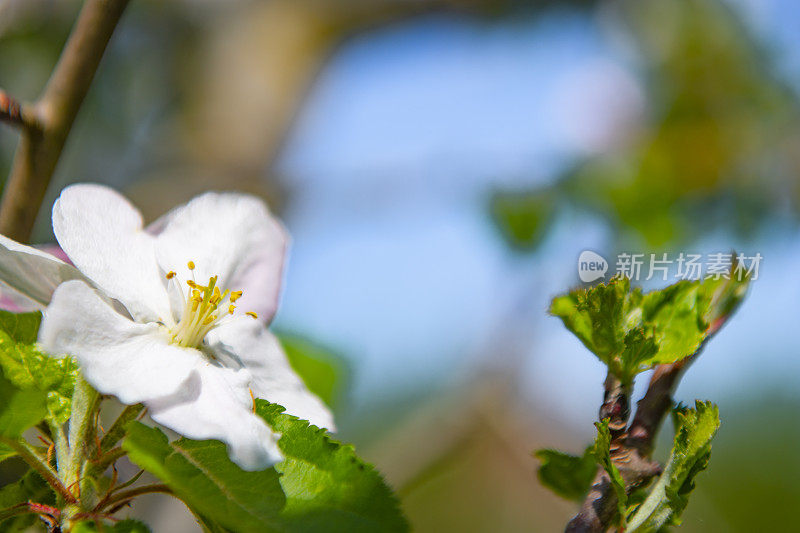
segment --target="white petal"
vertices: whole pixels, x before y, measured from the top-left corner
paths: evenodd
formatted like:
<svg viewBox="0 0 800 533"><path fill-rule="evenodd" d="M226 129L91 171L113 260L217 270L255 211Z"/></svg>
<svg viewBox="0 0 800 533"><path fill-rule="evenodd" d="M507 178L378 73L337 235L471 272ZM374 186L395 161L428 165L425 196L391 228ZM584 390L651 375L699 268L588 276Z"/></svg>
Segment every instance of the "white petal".
<svg viewBox="0 0 800 533"><path fill-rule="evenodd" d="M258 322L247 317L236 319L213 330L205 337L210 349L219 360L234 367L238 363L249 370L253 377L252 387L254 394L258 397L285 407L287 413L308 421L321 428L335 431L332 413L318 397L309 391L303 382L291 367L277 338Z"/></svg>
<svg viewBox="0 0 800 533"><path fill-rule="evenodd" d="M66 354L75 356L87 381L102 393L116 395L122 403L132 404L173 393L182 387L191 374L197 361L203 357L199 351L182 348L168 344L165 334L157 324L138 324L120 315L89 286L79 281L68 281L56 289L51 302L45 311L39 333L39 341L45 351L55 356Z"/></svg>
<svg viewBox="0 0 800 533"><path fill-rule="evenodd" d="M251 471L264 469L283 459L276 443L279 437L252 410L252 400L248 391L251 377L246 369L237 370L221 367L203 361L198 363L192 377L179 393L146 402L153 420L191 439L217 439L227 444L230 458L242 468Z"/></svg>
<svg viewBox="0 0 800 533"><path fill-rule="evenodd" d="M72 262L104 292L123 303L135 319L142 321L154 321L169 316L169 303L162 276L155 259L154 242L153 236L144 231L141 213L122 196L108 187L91 184L78 184L65 188L53 208L53 227L57 240Z"/></svg>
<svg viewBox="0 0 800 533"><path fill-rule="evenodd" d="M0 234L0 280L18 293L32 300L42 306L46 306L49 302L56 287L64 281L86 279L77 269L52 255L41 250L18 243Z"/></svg>
<svg viewBox="0 0 800 533"><path fill-rule="evenodd" d="M263 321L269 321L276 311L280 290L283 264L288 238L282 226L269 212L265 204L254 196L231 193L207 193L195 198L187 204L172 211L151 225L151 231L157 234L156 248L159 264L164 271L175 270L182 281L192 277L186 265L191 260L196 266L194 273L197 282L204 283L213 275L219 276L218 284L224 289L244 290L244 296L236 303L241 309L255 311Z"/></svg>
<svg viewBox="0 0 800 533"><path fill-rule="evenodd" d="M24 313L40 311L44 308L44 306L25 296L13 289L5 283L0 282L0 309L16 313Z"/></svg>

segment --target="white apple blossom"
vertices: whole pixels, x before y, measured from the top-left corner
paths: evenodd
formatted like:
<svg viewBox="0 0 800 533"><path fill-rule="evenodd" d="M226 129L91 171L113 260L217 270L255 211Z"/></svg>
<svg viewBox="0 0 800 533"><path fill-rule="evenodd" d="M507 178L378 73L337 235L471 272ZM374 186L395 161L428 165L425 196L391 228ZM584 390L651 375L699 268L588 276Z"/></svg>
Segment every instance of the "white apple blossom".
<svg viewBox="0 0 800 533"><path fill-rule="evenodd" d="M291 368L277 340L266 327L276 310L286 243L285 231L260 200L248 195L228 193L205 193L144 228L141 215L123 196L104 186L82 184L66 187L53 207L53 227L57 240L75 267L41 251L0 236L0 277L7 285L46 307L38 340L50 354L75 356L87 381L101 393L113 395L125 404L145 403L153 420L191 439L217 439L226 443L232 460L247 470L261 469L281 459L276 436L253 411L254 397L283 405L287 412L323 428L334 430L331 412L305 386Z"/></svg>

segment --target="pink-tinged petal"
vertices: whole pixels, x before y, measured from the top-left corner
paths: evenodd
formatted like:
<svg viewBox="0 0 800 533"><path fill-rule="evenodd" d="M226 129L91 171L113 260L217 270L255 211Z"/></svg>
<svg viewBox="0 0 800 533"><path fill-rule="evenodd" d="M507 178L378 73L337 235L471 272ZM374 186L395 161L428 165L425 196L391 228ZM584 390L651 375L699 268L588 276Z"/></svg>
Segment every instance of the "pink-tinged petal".
<svg viewBox="0 0 800 533"><path fill-rule="evenodd" d="M29 299L40 307L46 306L50 301L53 293L58 285L69 280L87 280L77 269L52 255L36 248L18 243L0 234L0 280L15 292L4 291L4 295L11 299L10 303L17 302L19 296ZM21 299L18 303L22 304Z"/></svg>
<svg viewBox="0 0 800 533"><path fill-rule="evenodd" d="M53 227L58 242L73 263L104 292L124 305L135 319L142 321L152 321L167 319L171 313L163 277L156 262L153 236L144 231L141 214L121 195L108 187L92 184L78 184L65 188L53 208Z"/></svg>
<svg viewBox="0 0 800 533"><path fill-rule="evenodd" d="M163 271L176 271L180 280L193 279L187 265L190 260L195 264L194 276L197 282L204 283L212 276L218 276L218 286L233 290L244 290L244 295L236 304L243 310L255 311L265 323L271 319L277 308L282 278L282 273L288 238L283 226L270 213L264 202L252 196L234 193L206 193L175 209L151 225L149 231L156 236L157 257Z"/></svg>
<svg viewBox="0 0 800 533"><path fill-rule="evenodd" d="M184 387L202 356L199 351L177 347L168 343L165 331L156 324L138 324L116 312L98 293L82 281L68 281L57 288L50 304L45 310L39 333L39 342L44 350L54 356L67 354L75 357L86 380L101 393L115 395L122 403L133 404L174 393Z"/></svg>
<svg viewBox="0 0 800 533"><path fill-rule="evenodd" d="M152 419L186 437L197 440L216 439L227 444L230 458L242 468L251 471L262 470L281 460L282 456L277 445L278 437L252 410L252 400L249 393L251 377L248 371L243 369L237 370L221 367L202 361L197 363L195 372L184 388L176 394L152 400L146 402Z"/></svg>
<svg viewBox="0 0 800 533"><path fill-rule="evenodd" d="M35 302L27 297L14 290L4 283L0 283L0 309L16 313L22 313L33 312L42 310L44 306Z"/></svg>
<svg viewBox="0 0 800 533"><path fill-rule="evenodd" d="M35 248L51 255L70 265L75 266L66 254L61 247L56 244L42 244L40 245L34 245Z"/></svg>
<svg viewBox="0 0 800 533"><path fill-rule="evenodd" d="M332 413L318 397L309 391L303 382L291 367L278 339L262 325L248 317L235 319L212 330L205 338L209 349L220 362L235 368L240 365L253 375L252 389L256 397L278 404L286 408L287 413L308 421L312 424L335 432L335 426Z"/></svg>

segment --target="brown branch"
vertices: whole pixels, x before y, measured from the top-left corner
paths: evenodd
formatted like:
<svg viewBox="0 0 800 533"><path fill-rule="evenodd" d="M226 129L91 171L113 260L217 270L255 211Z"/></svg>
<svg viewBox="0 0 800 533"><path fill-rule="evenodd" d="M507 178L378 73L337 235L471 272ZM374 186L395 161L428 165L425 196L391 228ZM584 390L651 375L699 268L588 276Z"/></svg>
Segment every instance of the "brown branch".
<svg viewBox="0 0 800 533"><path fill-rule="evenodd" d="M609 371L604 384L604 400L599 410L598 416L599 420L609 419L609 427L612 445L612 451L615 442L619 441L620 437L624 437L624 435L630 413L629 399L631 392L631 388L630 384L623 384L613 373Z"/></svg>
<svg viewBox="0 0 800 533"><path fill-rule="evenodd" d="M652 452L655 438L661 425L673 403L672 396L685 370L699 356L699 350L696 354L681 361L675 363L657 366L651 377L646 394L637 402L637 410L629 428L625 445L648 457Z"/></svg>
<svg viewBox="0 0 800 533"><path fill-rule="evenodd" d="M636 414L627 432L624 426L615 443L612 439L611 457L621 474L629 492L644 486L662 471L660 465L649 458L657 430L672 405L672 395L683 371L698 354L699 350L694 355L677 363L657 366L652 377L646 393L637 404ZM569 522L565 530L569 533L599 533L607 531L617 514L617 498L607 473L600 468L578 514Z"/></svg>
<svg viewBox="0 0 800 533"><path fill-rule="evenodd" d="M25 103L20 102L9 95L0 88L0 120L9 124L25 130L38 130L40 126L38 116L35 108Z"/></svg>
<svg viewBox="0 0 800 533"><path fill-rule="evenodd" d="M657 365L651 378L646 393L637 403L636 413L628 429L619 436L619 445L615 448L612 440L612 459L617 466L625 482L629 494L635 490L645 486L655 477L661 473L661 466L650 459L657 433L673 403L672 397L684 372L697 358L707 343L719 330L732 313L732 309L728 314L720 317L712 323L706 337L694 354L676 363ZM606 472L598 468L598 473L580 511L568 524L565 531L571 533L601 533L607 531L616 517L617 511L617 498ZM608 379L605 387L608 395ZM601 406L601 417L604 410Z"/></svg>
<svg viewBox="0 0 800 533"><path fill-rule="evenodd" d="M9 116L12 122L24 121L29 114L38 117L38 128L24 128L0 205L0 233L20 241L28 241L36 216L74 120L88 91L97 68L111 36L129 0L86 0L54 70L40 99L29 113L24 106L9 105Z"/></svg>
<svg viewBox="0 0 800 533"><path fill-rule="evenodd" d="M604 384L604 400L599 410L599 420L609 419L609 429L611 437L610 456L630 490L640 487L661 471L660 465L630 450L627 444L627 424L630 413L629 402L631 391L631 384L624 384L609 371ZM607 472L599 467L592 486L583 504L580 512L567 525L566 532L588 532L605 531L610 523L614 520L617 510L617 500Z"/></svg>

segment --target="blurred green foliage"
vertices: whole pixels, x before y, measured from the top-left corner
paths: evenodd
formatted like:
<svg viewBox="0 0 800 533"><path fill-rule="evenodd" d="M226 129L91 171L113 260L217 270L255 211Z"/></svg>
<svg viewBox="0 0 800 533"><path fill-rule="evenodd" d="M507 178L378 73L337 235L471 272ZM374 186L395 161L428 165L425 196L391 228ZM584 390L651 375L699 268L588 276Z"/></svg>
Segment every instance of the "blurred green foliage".
<svg viewBox="0 0 800 533"><path fill-rule="evenodd" d="M795 155L800 114L797 96L780 77L769 53L756 41L730 4L717 0L691 0L672 2L626 0L611 4L611 11L623 26L634 69L644 84L647 113L636 131L624 132L625 141L612 150L576 163L550 188L517 193L517 200L510 200L513 190L496 193L491 212L513 247L536 242L525 235L541 236L545 210L533 198L558 198L561 206L571 204L606 216L621 235L636 235L652 246L689 240L721 227L747 236L782 209L796 215L799 199L797 178L800 168Z"/></svg>
<svg viewBox="0 0 800 533"><path fill-rule="evenodd" d="M590 446L582 456L576 456L555 450L549 449L538 450L534 455L542 462L538 472L540 482L560 496L578 502L582 501L589 489L597 470L597 462L593 454L594 446Z"/></svg>
<svg viewBox="0 0 800 533"><path fill-rule="evenodd" d="M30 470L15 482L0 487L0 509L5 509L23 502L33 501L49 505L55 505L55 496L49 486L38 473ZM26 531L40 520L35 514L26 514L12 517L0 522L0 530L6 533Z"/></svg>
<svg viewBox="0 0 800 533"><path fill-rule="evenodd" d="M317 395L322 401L332 408L340 407L349 381L349 370L344 359L318 344L299 335L287 333L280 333L278 337L292 367L301 377L310 391Z"/></svg>
<svg viewBox="0 0 800 533"><path fill-rule="evenodd" d="M525 252L535 250L545 236L555 213L557 198L553 190L545 188L528 191L497 191L491 196L490 209L492 219L495 224L512 248Z"/></svg>
<svg viewBox="0 0 800 533"><path fill-rule="evenodd" d="M723 531L747 533L755 531L790 531L796 520L796 509L800 496L800 457L797 453L797 444L800 440L800 427L797 423L797 414L800 410L800 400L796 397L763 395L756 398L751 396L734 401L721 409L723 421L714 443L714 456L707 471L703 476L683 517L682 531L714 532Z"/></svg>
<svg viewBox="0 0 800 533"><path fill-rule="evenodd" d="M612 151L574 163L554 185L522 191L496 191L489 204L492 219L514 250L533 251L543 241L557 211L567 206L587 207L611 220L620 235L638 237L653 245L692 239L718 226L747 235L780 210L798 211L797 99L776 73L770 52L752 36L730 4L721 0L625 0L599 3L627 28L631 65L643 81L647 107L643 123ZM183 3L133 2L116 36L78 120L63 160L52 189L72 180L102 181L122 188L154 167L178 168L188 122L181 112L198 80L189 73L202 56L194 54L210 27L222 19L203 20ZM796 520L794 508L800 499L800 462L795 450L800 434L796 419L800 405L796 400L760 398L763 382L742 389L747 403L724 409L725 421L716 440L714 460L684 517L685 531L781 531ZM409 497L416 530L483 530L554 530L575 510L536 490L534 475L499 453L509 441L481 428L467 452L453 458L454 466ZM5 90L24 99L34 99L49 75L81 2L75 0L60 2L30 2L31 11L0 32L0 80ZM348 376L346 366L312 343L296 336L281 336L293 366L325 402L337 406ZM401 414L413 411L407 404L389 402L367 413L385 429L394 425ZM18 135L5 127L0 130L0 167L8 169ZM494 10L504 13L506 5L540 5L544 2L495 3ZM39 226L38 239L49 238L49 225ZM428 401L424 391L415 391L414 400L420 404Z"/></svg>

